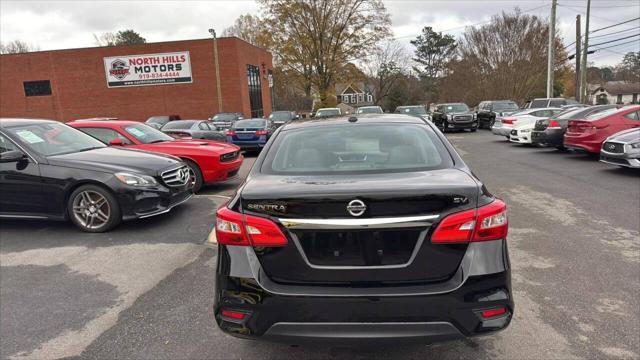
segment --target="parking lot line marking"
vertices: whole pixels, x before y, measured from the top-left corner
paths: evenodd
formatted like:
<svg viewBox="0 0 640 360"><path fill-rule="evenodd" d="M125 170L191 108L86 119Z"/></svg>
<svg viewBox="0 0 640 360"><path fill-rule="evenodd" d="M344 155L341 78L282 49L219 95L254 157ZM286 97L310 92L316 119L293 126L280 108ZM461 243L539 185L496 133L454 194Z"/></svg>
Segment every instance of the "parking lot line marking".
<svg viewBox="0 0 640 360"><path fill-rule="evenodd" d="M217 240L215 230L215 226L214 229L212 229L207 238L206 243L208 245L217 245Z"/></svg>

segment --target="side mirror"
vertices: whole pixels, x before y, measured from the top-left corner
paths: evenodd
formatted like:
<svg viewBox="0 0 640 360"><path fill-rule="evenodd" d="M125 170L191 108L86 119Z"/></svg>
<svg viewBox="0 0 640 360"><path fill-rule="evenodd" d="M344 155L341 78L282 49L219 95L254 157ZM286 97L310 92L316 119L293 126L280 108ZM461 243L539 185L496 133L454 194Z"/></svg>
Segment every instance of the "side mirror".
<svg viewBox="0 0 640 360"><path fill-rule="evenodd" d="M11 150L13 151L8 151L1 153L0 154L0 163L5 163L18 162L24 159L25 155L22 151L18 150Z"/></svg>
<svg viewBox="0 0 640 360"><path fill-rule="evenodd" d="M119 138L114 138L109 141L109 145L112 146L123 146L124 144L124 142Z"/></svg>

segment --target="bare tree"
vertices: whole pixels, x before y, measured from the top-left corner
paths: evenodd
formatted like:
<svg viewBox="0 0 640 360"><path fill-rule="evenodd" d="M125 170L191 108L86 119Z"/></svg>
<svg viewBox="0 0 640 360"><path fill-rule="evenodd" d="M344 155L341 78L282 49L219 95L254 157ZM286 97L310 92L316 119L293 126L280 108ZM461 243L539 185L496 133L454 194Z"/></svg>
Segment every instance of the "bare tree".
<svg viewBox="0 0 640 360"><path fill-rule="evenodd" d="M378 105L383 103L389 95L395 84L400 81L409 67L410 60L407 52L403 45L394 40L383 41L376 49L375 52L364 61L362 65L370 83L374 94L374 103Z"/></svg>
<svg viewBox="0 0 640 360"><path fill-rule="evenodd" d="M453 62L450 67L450 72L443 83L440 90L441 100L464 100L471 104L477 104L480 100L495 99L510 99L523 102L537 95L544 95L546 66L549 23L535 16L521 14L517 8L514 14L503 13L493 17L491 23L477 28L468 28L458 42L458 60ZM566 54L560 38L556 38L556 55L558 59L566 59ZM559 60L556 70L562 69L567 64Z"/></svg>
<svg viewBox="0 0 640 360"><path fill-rule="evenodd" d="M279 64L287 70L295 72L302 78L308 81L306 88L316 87L321 103L326 104L333 96L333 87L347 68L347 64L352 61L365 58L380 40L390 36L390 19L382 0L262 0L260 2L264 7L270 32L273 36L273 45Z"/></svg>
<svg viewBox="0 0 640 360"><path fill-rule="evenodd" d="M41 50L38 46L35 46L20 40L14 40L7 43L0 42L0 54L14 54L32 52Z"/></svg>
<svg viewBox="0 0 640 360"><path fill-rule="evenodd" d="M240 15L235 21L233 25L227 28L222 32L222 36L229 37L237 37L247 42L260 47L267 48L270 42L268 34L263 20L256 16L249 14L244 15Z"/></svg>

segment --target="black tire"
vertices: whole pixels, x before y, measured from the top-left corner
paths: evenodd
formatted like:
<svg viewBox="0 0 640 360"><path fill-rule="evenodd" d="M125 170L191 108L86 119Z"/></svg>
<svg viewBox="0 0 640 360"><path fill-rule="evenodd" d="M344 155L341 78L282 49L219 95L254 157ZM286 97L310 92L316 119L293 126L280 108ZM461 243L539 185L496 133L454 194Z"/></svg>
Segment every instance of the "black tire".
<svg viewBox="0 0 640 360"><path fill-rule="evenodd" d="M118 225L122 220L122 215L120 206L115 197L106 189L97 185L87 184L79 187L70 194L67 204L67 210L68 216L72 223L83 231L91 233L99 233L108 231Z"/></svg>
<svg viewBox="0 0 640 360"><path fill-rule="evenodd" d="M189 168L194 178L193 187L193 191L194 193L198 192L201 188L203 184L203 176L199 166L194 162L190 160L186 159L182 159Z"/></svg>
<svg viewBox="0 0 640 360"><path fill-rule="evenodd" d="M476 132L477 130L477 128L471 128L470 131L472 132Z"/></svg>
<svg viewBox="0 0 640 360"><path fill-rule="evenodd" d="M567 151L567 148L561 145L557 146L556 145L556 149L560 151Z"/></svg>

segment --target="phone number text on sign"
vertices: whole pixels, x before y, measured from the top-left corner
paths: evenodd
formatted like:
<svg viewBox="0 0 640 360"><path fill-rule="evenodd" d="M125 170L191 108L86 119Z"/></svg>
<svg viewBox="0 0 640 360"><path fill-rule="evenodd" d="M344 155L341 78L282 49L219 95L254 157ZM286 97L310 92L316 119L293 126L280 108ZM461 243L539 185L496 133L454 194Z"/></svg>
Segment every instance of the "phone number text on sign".
<svg viewBox="0 0 640 360"><path fill-rule="evenodd" d="M107 81L108 88L119 87L154 85L184 83L191 83L192 79L189 52L182 52L155 54L131 55L104 58L104 63Z"/></svg>

